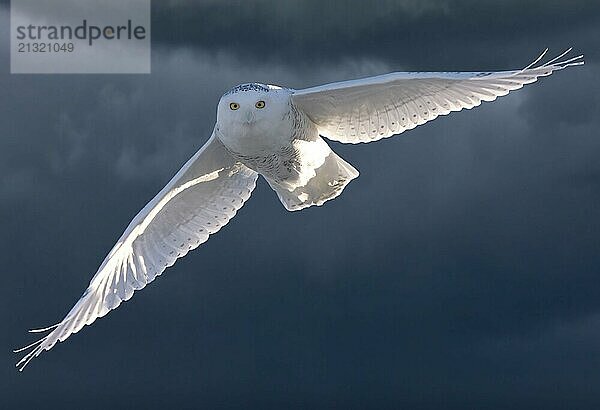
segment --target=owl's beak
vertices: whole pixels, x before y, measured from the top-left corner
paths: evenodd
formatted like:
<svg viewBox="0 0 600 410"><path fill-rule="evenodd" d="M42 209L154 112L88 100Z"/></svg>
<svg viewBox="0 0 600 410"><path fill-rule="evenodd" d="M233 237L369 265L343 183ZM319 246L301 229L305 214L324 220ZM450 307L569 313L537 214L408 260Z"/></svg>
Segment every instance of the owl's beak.
<svg viewBox="0 0 600 410"><path fill-rule="evenodd" d="M255 120L255 115L253 111L247 111L246 114L246 122L249 124L253 123Z"/></svg>

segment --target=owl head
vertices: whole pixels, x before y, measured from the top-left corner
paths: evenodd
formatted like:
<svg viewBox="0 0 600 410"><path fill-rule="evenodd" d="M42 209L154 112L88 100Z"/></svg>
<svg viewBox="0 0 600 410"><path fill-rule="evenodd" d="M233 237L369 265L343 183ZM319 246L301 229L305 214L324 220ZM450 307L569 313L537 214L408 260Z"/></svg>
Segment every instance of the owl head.
<svg viewBox="0 0 600 410"><path fill-rule="evenodd" d="M277 86L254 83L249 83L236 86L224 94L220 99L217 110L217 123L221 125L226 125L238 127L259 127L263 125L269 124L273 127L274 121L279 120L289 112L289 90Z"/></svg>

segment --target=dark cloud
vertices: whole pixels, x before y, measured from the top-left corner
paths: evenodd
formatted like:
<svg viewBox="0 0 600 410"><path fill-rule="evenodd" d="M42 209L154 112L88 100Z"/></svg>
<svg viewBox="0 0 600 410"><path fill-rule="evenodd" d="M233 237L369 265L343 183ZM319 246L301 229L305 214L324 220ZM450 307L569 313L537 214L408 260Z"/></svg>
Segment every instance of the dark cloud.
<svg viewBox="0 0 600 410"><path fill-rule="evenodd" d="M349 3L318 6L310 2L205 2L173 1L153 4L153 74L149 76L7 75L7 13L0 13L0 171L1 258L5 282L0 292L2 407L127 408L239 408L588 409L600 406L598 249L600 244L599 100L600 73L594 41L600 34L596 2L389 2L377 9ZM466 70L522 66L547 44L555 50L571 44L587 54L585 66L559 73L497 101L468 112L455 113L389 140L358 146L331 145L362 172L338 200L297 213L286 212L266 184L260 183L253 197L228 226L120 308L33 362L22 375L12 369L16 357L8 351L28 340L24 329L52 323L63 315L80 294L100 262L130 219L207 138L215 119L215 102L226 89L244 81L260 81L299 87L399 69Z"/></svg>
<svg viewBox="0 0 600 410"><path fill-rule="evenodd" d="M301 2L260 1L256 2L181 1L154 2L153 39L155 44L170 47L185 45L211 50L231 50L244 57L245 61L258 60L288 61L292 58L293 64L310 66L349 57L365 56L386 60L410 70L438 70L441 63L447 70L464 70L466 62L476 65L467 68L482 69L481 64L494 68L531 58L531 54L547 46L560 47L575 45L590 52L594 49L594 38L579 35L583 29L595 28L600 10L600 4L586 0L565 2L560 0L545 1L541 0L490 2L472 0L440 1L381 1L375 6L363 1L329 1L309 0Z"/></svg>

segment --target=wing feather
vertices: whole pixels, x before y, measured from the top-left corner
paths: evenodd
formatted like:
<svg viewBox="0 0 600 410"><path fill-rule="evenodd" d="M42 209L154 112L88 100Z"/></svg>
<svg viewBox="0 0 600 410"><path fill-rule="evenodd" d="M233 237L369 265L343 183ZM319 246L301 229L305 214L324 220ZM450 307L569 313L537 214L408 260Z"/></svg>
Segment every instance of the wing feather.
<svg viewBox="0 0 600 410"><path fill-rule="evenodd" d="M135 217L104 261L81 297L59 324L32 332L51 331L46 336L26 347L14 352L33 349L16 364L20 371L35 357L82 329L132 297L135 291L143 288L181 257L207 240L210 234L215 233L231 219L249 197L254 188L258 174L231 158L214 134L209 140L183 167L167 185Z"/></svg>
<svg viewBox="0 0 600 410"><path fill-rule="evenodd" d="M307 114L317 126L320 134L327 138L345 143L357 143L374 141L404 132L448 113L478 106L484 101L491 101L553 72L570 66L583 64L582 55L561 61L572 49L568 50L544 64L535 66L543 57L547 50L531 64L522 70L491 72L398 72L363 79L340 82L295 91L292 96L294 103Z"/></svg>

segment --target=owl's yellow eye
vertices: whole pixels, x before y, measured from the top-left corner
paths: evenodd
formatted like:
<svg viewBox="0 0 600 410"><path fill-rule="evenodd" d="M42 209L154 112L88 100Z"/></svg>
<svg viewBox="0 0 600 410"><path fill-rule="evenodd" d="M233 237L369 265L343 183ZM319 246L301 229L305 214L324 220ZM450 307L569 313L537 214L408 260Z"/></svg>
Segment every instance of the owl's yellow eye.
<svg viewBox="0 0 600 410"><path fill-rule="evenodd" d="M229 106L231 110L237 110L241 107L240 106L238 103L234 102L231 102Z"/></svg>
<svg viewBox="0 0 600 410"><path fill-rule="evenodd" d="M259 101L257 101L255 105L256 108L261 109L265 107L265 102L261 100Z"/></svg>

